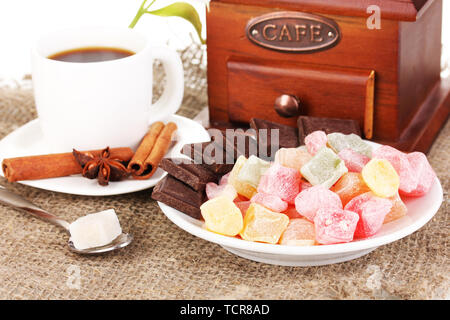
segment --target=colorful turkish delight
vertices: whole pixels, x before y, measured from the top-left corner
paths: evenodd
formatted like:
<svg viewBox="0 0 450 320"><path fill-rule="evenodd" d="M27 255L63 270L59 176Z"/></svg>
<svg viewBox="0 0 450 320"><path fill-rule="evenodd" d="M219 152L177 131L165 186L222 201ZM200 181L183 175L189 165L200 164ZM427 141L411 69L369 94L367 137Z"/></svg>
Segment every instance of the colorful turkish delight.
<svg viewBox="0 0 450 320"><path fill-rule="evenodd" d="M352 241L359 218L357 213L340 209L326 208L318 211L314 219L316 237L316 241L321 244L330 244L343 243Z"/></svg>
<svg viewBox="0 0 450 320"><path fill-rule="evenodd" d="M301 168L301 173L305 179L306 179L313 185L321 185L327 188L329 188L338 181L340 177L348 171L344 163L331 149L327 147L322 147L312 159Z"/></svg>
<svg viewBox="0 0 450 320"><path fill-rule="evenodd" d="M282 148L277 151L275 155L275 162L285 167L292 168L300 171L300 170L305 164L311 160L313 156L304 148L300 147L298 148Z"/></svg>
<svg viewBox="0 0 450 320"><path fill-rule="evenodd" d="M303 216L313 222L318 209L341 209L343 208L341 200L337 194L322 186L318 185L307 189L299 193L295 199L295 207L298 212Z"/></svg>
<svg viewBox="0 0 450 320"><path fill-rule="evenodd" d="M366 238L374 235L379 231L387 214L391 211L392 206L392 202L388 199L377 197L371 192L367 192L356 197L347 204L344 209L350 211L357 213L359 217L358 223L354 235L355 238Z"/></svg>
<svg viewBox="0 0 450 320"><path fill-rule="evenodd" d="M258 192L275 195L282 199L282 200L292 204L295 198L300 191L300 186L301 176L299 171L294 169L285 167L278 164L279 163L274 163L265 173L261 178L260 182L258 186Z"/></svg>
<svg viewBox="0 0 450 320"><path fill-rule="evenodd" d="M397 173L394 168L389 161L382 159L373 159L362 169L362 176L364 181L371 190L378 196L387 198L395 195L398 191L400 183L399 177Z"/></svg>
<svg viewBox="0 0 450 320"><path fill-rule="evenodd" d="M404 197L419 197L428 193L436 179L436 175L424 154L419 152L405 153L389 146L381 146L374 149L357 135L356 122L345 122L350 126L345 133L335 132L334 124L343 125L336 119L327 119L300 117L298 122L303 125L299 130L302 146L298 146L295 129L255 118L251 122L260 129L283 129L284 141L274 155L274 163L264 160L248 153L235 153L238 157L230 172L217 170L222 165L216 162L214 167L203 166L196 171L189 166L177 171L169 158L161 167L170 173L155 187L153 198L166 203L196 218L202 217L207 230L223 235L236 237L250 241L293 246L327 245L351 242L355 239L364 239L376 235L385 224L403 218L408 212Z"/></svg>
<svg viewBox="0 0 450 320"><path fill-rule="evenodd" d="M202 217L205 221L205 225L206 229L219 234L230 236L234 236L240 233L243 228L243 217L241 211L229 197L225 196L220 196L204 202L200 208Z"/></svg>
<svg viewBox="0 0 450 320"><path fill-rule="evenodd" d="M369 187L365 183L360 173L352 172L348 172L341 177L338 181L330 190L337 194L340 198L344 207L350 200L359 195L370 191Z"/></svg>
<svg viewBox="0 0 450 320"><path fill-rule="evenodd" d="M245 240L276 244L287 227L290 219L284 214L274 212L256 203L252 203L246 213L244 220L244 227L240 234L241 238Z"/></svg>
<svg viewBox="0 0 450 320"><path fill-rule="evenodd" d="M283 233L280 239L279 243L283 245L300 246L310 246L315 244L315 229L314 224L306 219L301 218L299 219L291 219L286 229Z"/></svg>
<svg viewBox="0 0 450 320"><path fill-rule="evenodd" d="M314 155L322 148L326 146L327 142L327 136L325 132L323 131L318 130L311 133L305 137L305 144L307 149L310 154Z"/></svg>
<svg viewBox="0 0 450 320"><path fill-rule="evenodd" d="M371 146L361 139L361 137L355 134L348 134L348 135L340 133L332 133L327 135L328 145L337 153L338 153L345 149L350 149L363 155L370 158L372 157L372 150Z"/></svg>

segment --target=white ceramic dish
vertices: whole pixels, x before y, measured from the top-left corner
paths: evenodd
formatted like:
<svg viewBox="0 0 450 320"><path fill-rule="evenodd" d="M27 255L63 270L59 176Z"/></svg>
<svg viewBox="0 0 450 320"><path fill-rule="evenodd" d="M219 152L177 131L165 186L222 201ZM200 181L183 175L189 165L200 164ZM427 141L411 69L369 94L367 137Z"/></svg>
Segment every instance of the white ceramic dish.
<svg viewBox="0 0 450 320"><path fill-rule="evenodd" d="M17 182L25 185L47 190L78 195L101 196L105 196L121 194L139 191L155 186L157 182L163 178L166 174L163 170L159 169L149 180L137 180L129 179L118 182L110 182L107 187L100 186L97 181L84 178L80 175L76 175L65 177L47 179L24 181ZM13 132L0 141L0 163L5 158L44 154L50 153L47 146L44 142L38 119L35 119L24 125ZM167 155L168 157L181 155L180 151L183 145L187 143L191 143L209 141L210 137L206 130L198 123L190 119L180 116L174 115L169 117L166 121L172 121L176 123L178 127L177 136L177 142L169 151ZM0 172L2 176L4 172Z"/></svg>
<svg viewBox="0 0 450 320"><path fill-rule="evenodd" d="M236 238L219 235L204 229L203 222L192 218L162 203L158 202L161 209L166 216L180 228L202 239L218 244L230 252L244 258L264 263L287 266L317 266L342 262L354 259L369 253L378 247L400 239L409 235L424 226L437 212L443 200L443 190L437 177L431 190L425 197L404 199L408 210L407 216L384 225L376 235L370 238L343 244L312 246L304 246L306 247L277 245L247 241ZM371 143L375 148L378 144Z"/></svg>

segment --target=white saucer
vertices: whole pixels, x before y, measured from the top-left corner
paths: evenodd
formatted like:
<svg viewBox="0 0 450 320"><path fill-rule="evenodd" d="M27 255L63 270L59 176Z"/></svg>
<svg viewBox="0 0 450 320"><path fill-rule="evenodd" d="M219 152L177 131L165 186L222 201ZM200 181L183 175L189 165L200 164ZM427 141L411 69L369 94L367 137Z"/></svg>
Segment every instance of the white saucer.
<svg viewBox="0 0 450 320"><path fill-rule="evenodd" d="M129 179L118 182L110 182L108 186L100 186L96 180L91 180L78 175L56 178L36 180L22 181L17 182L25 185L47 190L78 195L101 196L105 196L121 194L139 191L155 186L157 182L163 178L166 173L159 168L149 180L139 180ZM33 155L48 154L48 148L44 142L38 118L17 129L0 141L0 163L5 158ZM171 121L176 123L178 127L177 136L177 142L168 152L167 157L180 156L180 150L184 144L208 141L210 140L209 134L200 124L190 119L176 115L168 117L167 121ZM0 171L0 175L4 177L3 172Z"/></svg>
<svg viewBox="0 0 450 320"><path fill-rule="evenodd" d="M409 235L424 226L437 212L443 200L443 190L437 177L431 189L426 196L418 198L409 198L403 199L408 209L408 214L404 217L392 222L383 225L382 229L374 236L367 239L341 244L299 247L252 242L232 237L223 236L206 230L203 226L203 222L192 218L183 213L160 202L158 204L165 215L180 228L202 239L218 244L228 251L241 257L259 262L277 265L290 266L317 266L338 263L358 258L374 250L378 247L400 239ZM374 147L379 145L370 142Z"/></svg>

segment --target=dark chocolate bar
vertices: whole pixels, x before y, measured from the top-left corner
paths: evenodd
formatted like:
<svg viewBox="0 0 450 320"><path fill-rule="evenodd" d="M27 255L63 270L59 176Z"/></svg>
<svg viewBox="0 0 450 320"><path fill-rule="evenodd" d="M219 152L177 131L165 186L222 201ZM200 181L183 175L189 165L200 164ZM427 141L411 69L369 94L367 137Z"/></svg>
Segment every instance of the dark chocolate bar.
<svg viewBox="0 0 450 320"><path fill-rule="evenodd" d="M232 156L232 154L227 164L227 156L226 152L222 150L222 156L216 162L216 150L220 150L218 146L212 142L205 142L201 143L188 144L182 147L181 153L186 155L192 159L193 159L195 164L203 164L209 169L215 173L220 174L225 174L231 171L234 164L230 162L234 162Z"/></svg>
<svg viewBox="0 0 450 320"><path fill-rule="evenodd" d="M361 136L361 132L360 127L358 121L350 119L325 118L317 117L300 116L297 121L299 140L300 144L304 145L304 138L311 133L318 130L324 131L327 134L331 133L338 132L345 134L351 134L353 133Z"/></svg>
<svg viewBox="0 0 450 320"><path fill-rule="evenodd" d="M155 200L163 203L192 217L196 219L201 219L201 213L200 208L206 197L204 191L196 191L194 190L184 183L168 174L154 187L151 198Z"/></svg>
<svg viewBox="0 0 450 320"><path fill-rule="evenodd" d="M195 164L192 160L183 158L165 158L161 160L159 167L166 171L172 176L188 185L196 191L204 191L206 183L211 182L218 183L219 175L215 173L208 169L205 165L201 164Z"/></svg>
<svg viewBox="0 0 450 320"><path fill-rule="evenodd" d="M268 156L273 157L278 149L274 147L277 150L272 150L271 139L271 129L279 129L279 148L294 148L299 146L298 135L298 130L293 127L270 121L256 118L252 118L250 121L250 125L256 132L257 139L259 147L261 151L261 145L266 146ZM262 129L267 129L267 135L259 134ZM260 152L260 157L263 157Z"/></svg>

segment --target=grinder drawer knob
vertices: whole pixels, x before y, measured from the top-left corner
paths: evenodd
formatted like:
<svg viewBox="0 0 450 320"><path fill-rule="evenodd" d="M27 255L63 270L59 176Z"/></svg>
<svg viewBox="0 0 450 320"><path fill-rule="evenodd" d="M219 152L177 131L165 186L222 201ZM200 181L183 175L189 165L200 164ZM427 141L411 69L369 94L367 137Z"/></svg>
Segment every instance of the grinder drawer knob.
<svg viewBox="0 0 450 320"><path fill-rule="evenodd" d="M300 104L300 100L294 95L292 95L284 94L276 98L275 102L274 107L276 111L280 116L288 118L291 117L296 116L299 114Z"/></svg>

